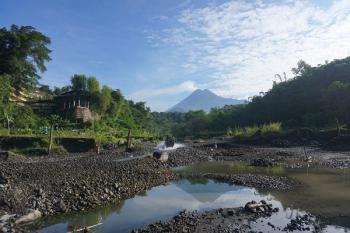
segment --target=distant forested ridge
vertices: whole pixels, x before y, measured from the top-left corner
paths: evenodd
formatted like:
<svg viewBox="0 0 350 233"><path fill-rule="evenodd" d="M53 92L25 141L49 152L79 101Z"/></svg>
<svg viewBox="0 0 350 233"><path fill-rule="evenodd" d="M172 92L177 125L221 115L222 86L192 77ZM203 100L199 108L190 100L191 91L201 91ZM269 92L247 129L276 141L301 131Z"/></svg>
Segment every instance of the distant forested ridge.
<svg viewBox="0 0 350 233"><path fill-rule="evenodd" d="M292 69L294 77L289 79L280 75L276 75L277 80L273 82L272 88L266 92L250 98L248 104L243 105L229 106L213 109L207 114L203 111L191 111L180 116L168 113L156 114L155 118L159 123L168 124L167 130L179 136L194 135L219 132L223 132L230 128L233 128L252 125L259 125L272 122L281 122L284 127L314 127L319 128L327 126L336 126L340 127L350 123L350 57L336 60L326 64L312 67L303 61L298 62L297 67Z"/></svg>

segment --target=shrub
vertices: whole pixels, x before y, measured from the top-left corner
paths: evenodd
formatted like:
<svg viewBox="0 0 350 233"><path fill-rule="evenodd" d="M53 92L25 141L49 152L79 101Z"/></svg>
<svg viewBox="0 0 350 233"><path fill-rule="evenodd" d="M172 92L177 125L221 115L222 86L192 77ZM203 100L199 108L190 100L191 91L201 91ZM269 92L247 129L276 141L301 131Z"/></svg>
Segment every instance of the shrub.
<svg viewBox="0 0 350 233"><path fill-rule="evenodd" d="M62 146L54 146L51 150L51 152L49 152L53 155L67 155L68 153L64 147Z"/></svg>
<svg viewBox="0 0 350 233"><path fill-rule="evenodd" d="M29 156L42 156L47 154L47 149L42 147L29 147L27 148L18 150L14 150L15 153L17 153Z"/></svg>
<svg viewBox="0 0 350 233"><path fill-rule="evenodd" d="M232 136L237 137L250 137L258 134L259 133L262 135L270 133L279 133L282 131L282 127L281 123L277 122L273 123L264 124L259 126L255 126L239 127L235 128L233 132L232 131Z"/></svg>
<svg viewBox="0 0 350 233"><path fill-rule="evenodd" d="M233 132L231 128L228 128L226 132L226 135L230 137L233 136Z"/></svg>
<svg viewBox="0 0 350 233"><path fill-rule="evenodd" d="M271 133L280 133L282 130L282 124L279 122L274 122L276 123L271 123L262 125L260 128L262 134Z"/></svg>

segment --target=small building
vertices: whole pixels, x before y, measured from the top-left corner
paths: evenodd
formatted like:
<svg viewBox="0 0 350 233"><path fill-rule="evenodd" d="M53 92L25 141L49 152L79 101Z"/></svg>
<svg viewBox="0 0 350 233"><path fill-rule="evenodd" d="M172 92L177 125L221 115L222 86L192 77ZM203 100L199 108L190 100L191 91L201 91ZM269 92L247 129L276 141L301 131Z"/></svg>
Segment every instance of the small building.
<svg viewBox="0 0 350 233"><path fill-rule="evenodd" d="M84 122L98 118L98 114L90 110L90 96L88 92L84 91L69 91L55 97L54 100L56 104L56 112L64 118L67 119L75 120Z"/></svg>
<svg viewBox="0 0 350 233"><path fill-rule="evenodd" d="M54 101L52 100L38 100L36 101L28 101L27 103L32 109L34 113L40 116L46 116L55 113L56 105Z"/></svg>
<svg viewBox="0 0 350 233"><path fill-rule="evenodd" d="M98 114L90 110L90 94L85 91L69 91L57 96L53 96L53 95L41 90L37 90L28 94L26 91L18 90L12 90L10 97L10 101L18 105L22 106L26 105L31 107L34 113L40 116L47 116L51 114L59 114L62 118L72 120L84 122L98 118Z"/></svg>

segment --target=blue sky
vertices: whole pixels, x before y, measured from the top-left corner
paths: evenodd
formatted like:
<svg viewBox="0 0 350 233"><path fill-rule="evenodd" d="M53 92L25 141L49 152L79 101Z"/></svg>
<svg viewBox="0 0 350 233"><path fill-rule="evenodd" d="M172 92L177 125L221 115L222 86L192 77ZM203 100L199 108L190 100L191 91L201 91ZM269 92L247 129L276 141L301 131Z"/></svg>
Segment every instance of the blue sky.
<svg viewBox="0 0 350 233"><path fill-rule="evenodd" d="M47 64L48 69L42 76L41 82L53 86L63 86L69 84L70 77L76 73L96 76L101 82L115 88L120 88L127 97L137 101L144 100L154 110L166 110L197 88L207 88L222 96L237 98L246 98L270 88L275 74L285 72L290 77L290 70L300 58L313 65L350 55L350 1L346 0L279 0L198 1L190 0L177 1L171 0L89 0L58 0L54 1L40 0L0 0L0 27L7 27L13 24L33 26L51 38L52 61Z"/></svg>

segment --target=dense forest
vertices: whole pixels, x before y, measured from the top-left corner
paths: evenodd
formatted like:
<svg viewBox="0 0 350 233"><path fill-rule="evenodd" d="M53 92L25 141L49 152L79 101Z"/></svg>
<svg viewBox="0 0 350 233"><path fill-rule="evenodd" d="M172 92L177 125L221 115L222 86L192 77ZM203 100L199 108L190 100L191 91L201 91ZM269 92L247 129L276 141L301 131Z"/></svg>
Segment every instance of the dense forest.
<svg viewBox="0 0 350 233"><path fill-rule="evenodd" d="M285 75L276 75L276 80L270 90L266 92L250 98L248 104L232 106L226 106L222 108L213 109L207 114L203 111L196 111L185 113L157 113L153 115L157 123L163 126L164 132L172 133L180 137L189 136L211 135L220 134L239 127L261 125L273 122L282 123L283 128L295 128L306 127L310 128L343 127L350 123L350 57L344 59L336 60L326 64L312 67L303 61L298 62L297 67L291 70L295 76L288 80Z"/></svg>

